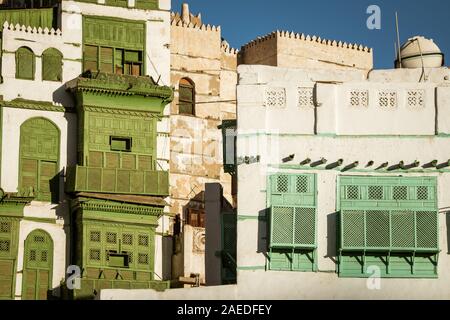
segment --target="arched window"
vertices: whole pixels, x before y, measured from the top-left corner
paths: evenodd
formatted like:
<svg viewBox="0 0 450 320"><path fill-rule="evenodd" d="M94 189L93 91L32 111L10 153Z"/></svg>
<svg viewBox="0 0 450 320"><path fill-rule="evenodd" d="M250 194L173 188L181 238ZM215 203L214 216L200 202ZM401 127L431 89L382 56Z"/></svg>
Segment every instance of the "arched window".
<svg viewBox="0 0 450 320"><path fill-rule="evenodd" d="M27 237L25 241L23 265L22 296L22 300L46 300L47 298L48 291L52 289L53 267L53 260L54 244L52 238L45 230L38 229L31 232Z"/></svg>
<svg viewBox="0 0 450 320"><path fill-rule="evenodd" d="M190 79L184 78L179 81L179 114L191 115L195 115L195 85Z"/></svg>
<svg viewBox="0 0 450 320"><path fill-rule="evenodd" d="M20 47L16 52L16 78L21 79L34 80L35 74L35 56L32 50L26 47Z"/></svg>
<svg viewBox="0 0 450 320"><path fill-rule="evenodd" d="M63 56L59 51L53 48L49 48L43 52L42 57L42 79L48 81L62 81L62 60Z"/></svg>
<svg viewBox="0 0 450 320"><path fill-rule="evenodd" d="M38 199L44 201L57 200L58 192L57 186L58 182L57 174L58 170L59 152L60 136L59 129L49 120L42 118L33 118L23 123L20 130L20 161L19 184L19 193L32 195Z"/></svg>

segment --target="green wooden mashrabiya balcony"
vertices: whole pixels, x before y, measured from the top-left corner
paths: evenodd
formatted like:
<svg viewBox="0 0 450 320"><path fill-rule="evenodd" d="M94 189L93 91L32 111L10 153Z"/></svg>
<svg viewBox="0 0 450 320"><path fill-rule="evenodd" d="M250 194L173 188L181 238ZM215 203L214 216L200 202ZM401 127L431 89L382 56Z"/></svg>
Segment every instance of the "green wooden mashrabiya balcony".
<svg viewBox="0 0 450 320"><path fill-rule="evenodd" d="M67 168L66 191L70 193L77 192L109 193L142 195L165 196L169 195L168 172L162 171L147 171L120 169L113 169L93 167L75 166Z"/></svg>
<svg viewBox="0 0 450 320"><path fill-rule="evenodd" d="M80 126L79 131L85 140L79 142L79 160L78 165L67 169L66 191L70 193L79 192L108 193L160 196L169 195L168 172L155 170L156 166L157 132L156 123L162 118L164 107L173 100L173 90L166 86L160 86L150 77L139 76L119 75L97 72L87 72L81 76L67 83L66 88L76 96Z"/></svg>
<svg viewBox="0 0 450 320"><path fill-rule="evenodd" d="M367 267L374 266L381 266L382 276L389 277L428 277L437 276L437 262L439 250L439 220L437 202L437 183L434 177L417 177L412 178L398 177L340 177L339 184L339 250L340 260L339 271L341 276L370 276L367 272Z"/></svg>

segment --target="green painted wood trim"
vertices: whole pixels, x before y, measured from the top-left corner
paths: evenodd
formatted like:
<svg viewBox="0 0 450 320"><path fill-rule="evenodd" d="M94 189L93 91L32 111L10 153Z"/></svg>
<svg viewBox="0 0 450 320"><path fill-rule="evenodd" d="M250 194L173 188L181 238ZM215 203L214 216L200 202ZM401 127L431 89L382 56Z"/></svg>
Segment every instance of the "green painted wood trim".
<svg viewBox="0 0 450 320"><path fill-rule="evenodd" d="M42 29L46 28L50 29L56 27L56 21L54 16L54 12L53 8L41 8L39 9L14 9L0 10L0 22L2 27L6 20L9 24L16 25L16 24L34 27L41 27Z"/></svg>
<svg viewBox="0 0 450 320"><path fill-rule="evenodd" d="M109 75L102 73L104 74L92 75L91 78L78 78L74 81L69 82L67 86L70 89L75 92L91 93L91 96L87 96L84 98L90 98L90 100L98 103L90 103L86 100L84 104L98 105L99 100L98 95L101 94L100 99L104 100L107 95L115 99L121 99L136 96L142 96L141 99L146 98L145 102L148 106L149 101L153 98L155 103L159 102L162 107L173 101L173 91L170 87L157 85L152 82L150 78L142 77L122 76ZM117 101L116 104L123 105L124 101ZM139 110L146 110L144 109L136 109ZM98 78L92 78L96 76Z"/></svg>
<svg viewBox="0 0 450 320"><path fill-rule="evenodd" d="M81 108L85 110L83 111L93 112L104 113L113 114L124 115L135 116L155 118L159 120L161 120L160 113L156 112L147 111L129 110L128 110L124 108L118 108L108 107L89 105L84 105Z"/></svg>
<svg viewBox="0 0 450 320"><path fill-rule="evenodd" d="M122 169L118 168L114 169L80 166L68 167L67 173L66 192L72 193L77 192L105 193L114 194L144 195L155 196L163 196L165 197L169 195L169 172L164 171L138 170ZM121 185L120 177L124 177L126 174L127 186ZM92 181L91 174L95 174L96 180Z"/></svg>
<svg viewBox="0 0 450 320"><path fill-rule="evenodd" d="M2 162L2 146L3 128L3 107L4 106L0 105L0 188L1 186L1 180ZM0 59L1 61L1 57L0 55ZM0 67L1 69L1 65L0 63Z"/></svg>
<svg viewBox="0 0 450 320"><path fill-rule="evenodd" d="M143 51L145 57L146 41L146 20L134 20L124 19L113 17L109 17L93 15L83 15L83 45L93 45L117 48L133 50L139 50ZM98 34L92 38L88 38L86 32L90 23L97 25L104 23L111 27L115 24L125 31L127 26L132 27L142 27L143 36L142 43L134 42L130 42L126 43L122 41L102 39Z"/></svg>
<svg viewBox="0 0 450 320"><path fill-rule="evenodd" d="M132 9L149 10L159 10L159 1L157 0L136 0L135 5L134 7L129 7L127 3L114 1L115 0L106 0L104 4L100 4L95 0L75 0L78 2L82 2L94 4L102 6L110 6L126 8Z"/></svg>
<svg viewBox="0 0 450 320"><path fill-rule="evenodd" d="M239 271L257 271L262 270L266 271L266 266L238 266L237 269Z"/></svg>
<svg viewBox="0 0 450 320"><path fill-rule="evenodd" d="M37 110L42 111L61 112L65 112L68 110L62 106L56 106L51 104L53 103L49 102L32 101L20 100L14 100L12 101L0 101L0 107L15 108L20 109Z"/></svg>
<svg viewBox="0 0 450 320"><path fill-rule="evenodd" d="M6 203L2 202L4 203L0 203L0 216L9 217L22 217L24 216L24 212L25 204L16 203L18 204L16 204Z"/></svg>
<svg viewBox="0 0 450 320"><path fill-rule="evenodd" d="M150 224L154 225L158 224L158 218L162 216L162 208L147 206L142 206L122 204L106 201L81 201L80 206L84 213L83 217L87 219L106 220L139 224Z"/></svg>
<svg viewBox="0 0 450 320"><path fill-rule="evenodd" d="M40 223L57 224L57 220L56 219L48 218L30 217L23 217L22 220L27 221Z"/></svg>

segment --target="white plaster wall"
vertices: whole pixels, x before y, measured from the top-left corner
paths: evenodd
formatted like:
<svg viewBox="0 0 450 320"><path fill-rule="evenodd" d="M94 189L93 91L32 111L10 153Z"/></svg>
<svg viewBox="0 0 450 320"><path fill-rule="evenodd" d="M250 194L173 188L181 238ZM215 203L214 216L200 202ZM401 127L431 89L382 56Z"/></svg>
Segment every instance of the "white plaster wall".
<svg viewBox="0 0 450 320"><path fill-rule="evenodd" d="M200 283L205 283L205 252L199 253L194 252L194 238L195 228L189 225L185 224L183 227L184 247L183 245L184 253L184 276L189 277L193 274L200 274Z"/></svg>
<svg viewBox="0 0 450 320"><path fill-rule="evenodd" d="M436 87L436 95L437 105L439 106L437 124L437 130L439 134L450 134L450 120L449 122L450 116L450 85L445 86Z"/></svg>
<svg viewBox="0 0 450 320"><path fill-rule="evenodd" d="M54 251L53 252L53 268L52 289L55 289L60 286L61 280L65 279L66 263L66 235L63 221L59 221L55 224L43 223L21 220L20 225L17 267L16 282L16 299L22 296L22 283L23 271L24 257L25 241L27 237L32 231L40 229L45 231L52 237ZM25 216L28 216L27 212L36 210L41 205L39 204L32 203L30 207L26 207L25 212ZM59 294L59 291L54 293Z"/></svg>
<svg viewBox="0 0 450 320"><path fill-rule="evenodd" d="M2 74L4 82L0 86L0 92L3 94L4 100L12 100L16 98L20 98L39 101L52 101L65 106L73 106L73 100L69 94L65 92L63 87L64 83L77 77L81 72L81 65L82 49L78 42L73 43L65 35L60 33L50 34L44 32L34 31L23 29L3 28L3 39ZM49 48L54 48L60 51L63 56L63 67L62 82L42 81L42 53ZM16 64L15 53L17 49L24 46L31 49L36 56L35 65L35 81L28 80L16 79Z"/></svg>
<svg viewBox="0 0 450 320"><path fill-rule="evenodd" d="M159 6L160 10L166 10L170 11L171 9L171 0L160 0L159 2Z"/></svg>
<svg viewBox="0 0 450 320"><path fill-rule="evenodd" d="M367 80L364 73L357 71L329 71L325 74L321 71L288 69L262 66L251 66L239 65L240 83L237 89L239 98L238 102L240 129L244 131L259 131L283 134L311 134L356 135L425 135L432 136L438 131L445 134L448 130L445 119L449 112L450 81L444 79L445 70L440 68L429 70L428 81L418 82L416 73L406 73L394 71L387 73L390 77L388 82L375 72ZM315 108L299 108L298 103L298 88L315 87ZM355 90L368 92L368 106L351 106L350 101L350 93ZM286 105L268 106L267 94L275 90L284 90ZM393 107L380 107L379 102L380 92L395 91L397 104ZM408 104L408 91L418 91L423 92L424 107L413 107Z"/></svg>
<svg viewBox="0 0 450 320"><path fill-rule="evenodd" d="M302 117L299 111L296 116L283 110L277 110L286 116L280 118L270 117L274 123L267 127L258 113L267 113L261 105L263 90L257 88L265 88L267 79L272 80L268 69L250 66L241 68L249 74L240 74L243 85L238 86L238 157L261 155L261 163L238 166L238 215L248 217L238 221L238 262L239 266L237 292L237 298L269 299L448 299L450 295L448 269L450 265L450 258L447 253L448 248L446 212L450 206L450 198L447 191L450 184L450 174L426 171L407 174L383 172L377 173L374 169L386 161L393 165L403 161L408 165L417 160L424 164L436 159L440 164L448 161L450 150L450 139L445 136L434 136L436 114L434 91L441 82L416 83L416 73L403 74L395 78L395 72L383 74L393 83L383 83L381 79L368 81L354 80L342 83L317 83L317 93L319 105L317 109L318 135L305 135L300 127L295 131L287 129ZM369 290L367 279L342 279L337 276L335 263L332 258L336 256L335 220L338 175L411 176L433 176L438 178L438 205L440 209L440 236L439 279L381 279L381 290ZM299 173L313 173L317 174L318 210L318 273L306 273L265 271L266 261L264 254L267 243L266 224L256 218L267 209L267 175L278 172ZM360 86L370 91L388 88L400 91L412 88L426 90L425 109L409 115L399 104L399 109L388 115L379 110L349 110L342 95L351 88ZM345 160L342 168L356 161L361 163L356 170L343 173L336 170L322 170L278 169L283 159L291 154L295 155L295 159L287 164L297 165L306 158L316 161L325 158L330 164L340 159ZM290 83L303 80L300 71L289 71L273 68L272 77L285 81L287 90L292 90ZM448 108L446 92L443 88L442 99L438 101L437 108L445 113ZM369 161L375 161L373 167L364 168ZM281 128L279 133L273 132L272 128ZM268 137L272 138L271 144L265 143ZM400 100L404 101L405 97L400 95ZM433 79L431 70L429 79Z"/></svg>
<svg viewBox="0 0 450 320"><path fill-rule="evenodd" d="M61 112L55 112L31 110L9 108L5 107L3 111L2 164L1 184L6 192L17 192L18 184L19 162L20 138L20 126L29 119L36 117L43 117L53 122L60 129L60 142L59 171L64 170L68 163L72 164L76 162L76 114L65 114ZM69 130L68 122L74 124Z"/></svg>
<svg viewBox="0 0 450 320"><path fill-rule="evenodd" d="M332 105L325 104L321 106L321 113L318 119L319 123L328 116L327 111L335 108L334 114L336 118L336 129L335 133L339 135L435 135L435 119L436 115L435 100L435 83L422 84L411 82L398 83L394 86L389 83L372 83L368 84L364 83L346 83L337 87L337 98ZM357 107L350 105L350 91L356 89L367 90L369 102L367 107ZM413 108L408 105L407 94L408 90L423 90L425 93L424 100L425 106L422 108ZM397 105L393 108L379 107L379 92L395 91L397 98Z"/></svg>

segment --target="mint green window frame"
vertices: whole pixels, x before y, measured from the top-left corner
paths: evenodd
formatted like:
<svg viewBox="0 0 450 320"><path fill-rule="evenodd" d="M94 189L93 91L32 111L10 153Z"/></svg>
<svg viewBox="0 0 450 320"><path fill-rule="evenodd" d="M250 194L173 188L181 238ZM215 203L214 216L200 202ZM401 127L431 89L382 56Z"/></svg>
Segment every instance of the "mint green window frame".
<svg viewBox="0 0 450 320"><path fill-rule="evenodd" d="M281 173L269 176L268 183L268 207L270 208L269 231L269 240L268 269L276 271L288 271L311 272L317 271L317 186L315 174L285 174Z"/></svg>
<svg viewBox="0 0 450 320"><path fill-rule="evenodd" d="M437 277L439 249L439 215L437 193L437 177L380 177L340 176L338 180L338 209L339 213L338 240L339 259L338 272L341 277L371 277L373 270L380 270L380 277L393 278L433 278Z"/></svg>

